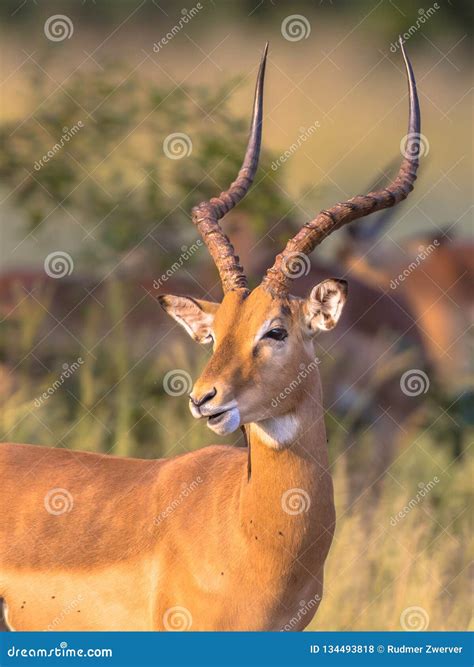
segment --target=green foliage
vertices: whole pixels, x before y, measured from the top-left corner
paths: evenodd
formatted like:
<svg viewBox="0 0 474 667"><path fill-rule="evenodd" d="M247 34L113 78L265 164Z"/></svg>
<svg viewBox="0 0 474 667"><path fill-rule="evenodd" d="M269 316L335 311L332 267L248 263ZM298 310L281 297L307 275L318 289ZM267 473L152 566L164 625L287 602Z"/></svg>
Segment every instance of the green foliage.
<svg viewBox="0 0 474 667"><path fill-rule="evenodd" d="M0 160L0 176L14 191L15 201L27 215L30 228L44 230L54 220L54 213L67 211L90 235L87 249L93 260L114 260L142 244L155 271L164 266L168 256L178 257L182 245L193 240L197 235L189 220L191 207L225 189L235 177L241 164L247 140L247 121L237 120L229 113L228 98L235 81L211 91L203 87L181 87L158 85L136 72L128 73L123 64L110 64L102 70L73 73L61 89L50 94L48 77L41 76L32 81L34 116L21 124L4 125L0 131L0 138L3 148ZM292 206L278 186L277 176L266 177L259 171L258 196L248 196L239 207L239 214L251 213L251 224L258 230L285 216ZM167 158L166 139L175 133L187 135L168 150L175 159ZM263 151L261 161L264 166L270 164L272 157Z"/></svg>
<svg viewBox="0 0 474 667"><path fill-rule="evenodd" d="M420 9L427 10L434 2L422 6L409 0L397 0L396 4L388 2L378 3L374 0L318 0L298 0L297 13L307 16L311 21L334 20L340 23L355 23L363 17L365 25L376 30L385 39L391 41L397 33L415 20ZM80 3L75 0L44 0L40 3L20 3L16 0L4 0L0 5L0 15L4 21L16 24L30 22L35 26L46 16L56 13L62 13L72 17L76 23L87 28L88 24L101 25L120 24L141 4L134 0L122 0L115 2ZM236 0L217 3L212 0L202 0L203 10L216 23L233 17L235 21L241 21L251 28L263 30L281 22L282 18L295 12L294 2L282 0L278 3L267 1L257 3L253 0ZM430 32L440 33L451 27L463 33L472 31L473 20L473 3L468 0L458 0L454 2L440 0L439 4L443 11L443 16L436 19L429 27ZM136 19L142 26L162 22L164 15L172 25L181 9L173 0L160 0L160 4L151 2L142 4ZM202 23L202 30L208 29L209 21Z"/></svg>

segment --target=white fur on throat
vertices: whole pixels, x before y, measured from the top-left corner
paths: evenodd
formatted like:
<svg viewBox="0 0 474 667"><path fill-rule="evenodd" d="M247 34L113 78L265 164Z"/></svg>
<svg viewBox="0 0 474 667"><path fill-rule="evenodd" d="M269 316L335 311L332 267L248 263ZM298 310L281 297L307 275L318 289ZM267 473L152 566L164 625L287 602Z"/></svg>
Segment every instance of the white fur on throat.
<svg viewBox="0 0 474 667"><path fill-rule="evenodd" d="M300 424L298 418L292 414L275 417L255 423L251 423L251 433L253 433L267 446L274 449L283 449L291 445L295 440L298 434L300 428Z"/></svg>

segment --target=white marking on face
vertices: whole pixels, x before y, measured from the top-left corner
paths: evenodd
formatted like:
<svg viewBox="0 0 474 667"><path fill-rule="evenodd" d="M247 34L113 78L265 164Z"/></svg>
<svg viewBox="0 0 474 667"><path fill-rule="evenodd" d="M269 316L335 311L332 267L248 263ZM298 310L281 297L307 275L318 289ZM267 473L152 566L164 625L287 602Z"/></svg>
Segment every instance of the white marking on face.
<svg viewBox="0 0 474 667"><path fill-rule="evenodd" d="M282 326L280 318L274 317L265 321L259 329L255 337L254 342L258 342L266 332L273 328Z"/></svg>
<svg viewBox="0 0 474 667"><path fill-rule="evenodd" d="M251 423L251 429L261 440L265 445L273 449L283 449L291 445L295 440L298 434L300 427L300 423L296 416L292 414L275 417L255 423Z"/></svg>

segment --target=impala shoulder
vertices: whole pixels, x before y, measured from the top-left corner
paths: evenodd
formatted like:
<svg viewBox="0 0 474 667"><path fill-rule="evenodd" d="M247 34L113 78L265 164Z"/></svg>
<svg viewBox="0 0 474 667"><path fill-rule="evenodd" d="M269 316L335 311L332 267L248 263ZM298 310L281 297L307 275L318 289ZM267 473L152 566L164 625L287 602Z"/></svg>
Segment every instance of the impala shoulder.
<svg viewBox="0 0 474 667"><path fill-rule="evenodd" d="M206 447L193 451L165 461L167 469L174 466L188 470L199 469L205 472L206 467L220 467L237 466L247 461L247 448L237 447L229 445L211 445Z"/></svg>

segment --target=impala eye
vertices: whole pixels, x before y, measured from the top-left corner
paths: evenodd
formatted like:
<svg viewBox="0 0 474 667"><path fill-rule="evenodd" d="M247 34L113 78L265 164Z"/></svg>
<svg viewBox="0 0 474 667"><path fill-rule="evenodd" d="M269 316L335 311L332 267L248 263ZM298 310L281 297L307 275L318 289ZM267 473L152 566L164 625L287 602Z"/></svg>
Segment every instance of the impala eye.
<svg viewBox="0 0 474 667"><path fill-rule="evenodd" d="M280 341L281 341L285 340L288 336L288 332L283 328L275 328L273 329L268 331L264 336L264 338L269 338L273 340Z"/></svg>

